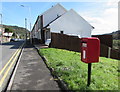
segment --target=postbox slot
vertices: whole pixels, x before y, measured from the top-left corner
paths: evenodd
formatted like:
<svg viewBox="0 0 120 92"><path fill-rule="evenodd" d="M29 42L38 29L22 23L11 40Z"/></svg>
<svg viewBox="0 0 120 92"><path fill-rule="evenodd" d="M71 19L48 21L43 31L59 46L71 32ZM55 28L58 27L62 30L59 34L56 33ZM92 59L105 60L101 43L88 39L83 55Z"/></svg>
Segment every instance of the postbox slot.
<svg viewBox="0 0 120 92"><path fill-rule="evenodd" d="M87 47L87 43L82 43L82 47Z"/></svg>
<svg viewBox="0 0 120 92"><path fill-rule="evenodd" d="M88 42L82 41L82 43L86 43Z"/></svg>

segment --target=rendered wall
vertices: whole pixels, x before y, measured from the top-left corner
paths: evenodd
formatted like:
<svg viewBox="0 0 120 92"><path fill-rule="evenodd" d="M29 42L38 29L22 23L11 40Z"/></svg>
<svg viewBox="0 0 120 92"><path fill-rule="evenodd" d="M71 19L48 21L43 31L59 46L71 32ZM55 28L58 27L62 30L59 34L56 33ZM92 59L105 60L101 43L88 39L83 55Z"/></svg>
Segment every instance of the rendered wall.
<svg viewBox="0 0 120 92"><path fill-rule="evenodd" d="M53 32L60 33L60 31L64 31L64 34L75 34L80 36L81 37L91 37L91 30L93 29L91 25L79 15L73 10L72 9L58 19L52 23L51 23L49 27L50 27L52 33Z"/></svg>
<svg viewBox="0 0 120 92"><path fill-rule="evenodd" d="M44 27L54 20L59 16L65 13L66 11L67 13L67 10L59 4L58 4L54 6L42 14L43 16L43 27Z"/></svg>

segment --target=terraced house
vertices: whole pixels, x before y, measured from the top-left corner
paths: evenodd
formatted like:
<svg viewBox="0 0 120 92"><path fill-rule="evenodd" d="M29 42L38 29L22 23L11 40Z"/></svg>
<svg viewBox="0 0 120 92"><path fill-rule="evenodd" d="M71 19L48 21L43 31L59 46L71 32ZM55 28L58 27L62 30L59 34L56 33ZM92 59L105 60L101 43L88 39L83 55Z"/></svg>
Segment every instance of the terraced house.
<svg viewBox="0 0 120 92"><path fill-rule="evenodd" d="M51 34L52 32L57 33L64 33L64 34L77 36L81 38L82 37L91 37L91 31L95 28L92 26L84 19L75 11L73 9L69 10L66 10L62 5L58 4L54 6L53 6L42 14L38 16L36 21L33 27L31 35L34 40L35 38L38 42L43 43L44 43L49 39L51 39Z"/></svg>

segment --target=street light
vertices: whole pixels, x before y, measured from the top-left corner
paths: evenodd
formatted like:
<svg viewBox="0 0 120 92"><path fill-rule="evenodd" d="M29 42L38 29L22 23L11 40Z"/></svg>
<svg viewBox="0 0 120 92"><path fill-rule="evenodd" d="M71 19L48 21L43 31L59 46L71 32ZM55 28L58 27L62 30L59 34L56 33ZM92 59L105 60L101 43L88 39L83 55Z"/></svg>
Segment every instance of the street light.
<svg viewBox="0 0 120 92"><path fill-rule="evenodd" d="M20 5L22 7L27 7L28 8L30 19L29 17L30 27L30 34L31 32L31 7L30 6ZM32 37L31 39L31 44L32 42ZM31 33L30 36L31 38Z"/></svg>
<svg viewBox="0 0 120 92"><path fill-rule="evenodd" d="M23 7L27 7L29 11L29 13L30 19L29 17L30 25L30 32L31 30L31 7L30 6L20 5Z"/></svg>
<svg viewBox="0 0 120 92"><path fill-rule="evenodd" d="M0 44L3 40L3 31L2 20L2 13L0 13L1 21L1 26L0 24L1 30L1 39Z"/></svg>
<svg viewBox="0 0 120 92"><path fill-rule="evenodd" d="M0 12L1 20L1 26L2 24L2 14Z"/></svg>

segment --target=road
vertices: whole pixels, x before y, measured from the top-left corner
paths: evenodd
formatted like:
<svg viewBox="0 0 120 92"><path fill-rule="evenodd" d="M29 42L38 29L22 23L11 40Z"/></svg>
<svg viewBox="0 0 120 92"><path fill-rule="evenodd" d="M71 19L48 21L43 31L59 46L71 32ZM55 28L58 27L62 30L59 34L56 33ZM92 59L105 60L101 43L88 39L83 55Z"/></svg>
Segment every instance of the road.
<svg viewBox="0 0 120 92"><path fill-rule="evenodd" d="M2 43L2 45L0 45L0 53L1 51L0 56L0 65L3 65L1 66L0 66L0 70L3 68L10 58L15 52L23 43L25 41L15 41L17 42L12 42Z"/></svg>

